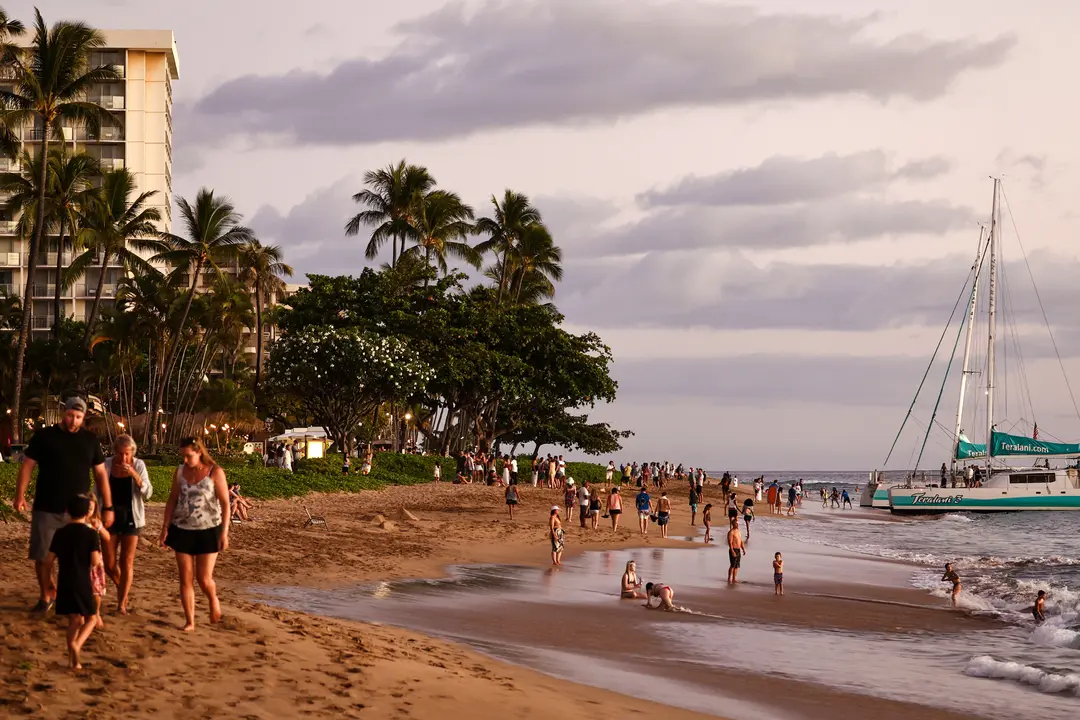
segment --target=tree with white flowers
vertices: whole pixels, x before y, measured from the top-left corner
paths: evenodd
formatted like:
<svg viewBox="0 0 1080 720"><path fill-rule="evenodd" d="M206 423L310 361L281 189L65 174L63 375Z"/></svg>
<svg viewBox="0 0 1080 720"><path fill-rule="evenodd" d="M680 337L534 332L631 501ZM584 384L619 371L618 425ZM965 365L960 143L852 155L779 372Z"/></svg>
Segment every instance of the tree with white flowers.
<svg viewBox="0 0 1080 720"><path fill-rule="evenodd" d="M338 329L323 326L307 328L278 340L271 348L267 377L270 391L298 402L346 453L353 451L353 439L364 421L373 422L380 406L391 401L404 401L422 391L434 377L434 371L405 340L364 332L354 328Z"/></svg>

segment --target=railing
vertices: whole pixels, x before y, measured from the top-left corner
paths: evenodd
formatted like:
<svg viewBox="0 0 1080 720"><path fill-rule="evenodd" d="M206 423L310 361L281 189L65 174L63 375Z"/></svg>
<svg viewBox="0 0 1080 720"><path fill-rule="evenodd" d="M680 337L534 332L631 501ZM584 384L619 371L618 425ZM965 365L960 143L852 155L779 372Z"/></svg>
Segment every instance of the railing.
<svg viewBox="0 0 1080 720"><path fill-rule="evenodd" d="M13 220L0 220L0 234L15 234L17 226L17 222Z"/></svg>
<svg viewBox="0 0 1080 720"><path fill-rule="evenodd" d="M92 298L96 296L97 288L97 284L82 284L77 287L77 296L83 298ZM114 298L117 292L118 286L114 284L105 284L102 289L102 298Z"/></svg>
<svg viewBox="0 0 1080 720"><path fill-rule="evenodd" d="M121 141L125 140L122 128L113 126L102 126L99 133L92 133L89 129L84 127L78 128L75 134L75 139L81 142Z"/></svg>
<svg viewBox="0 0 1080 720"><path fill-rule="evenodd" d="M102 169L107 171L110 170L119 170L125 168L125 161L121 158L101 158L99 162Z"/></svg>
<svg viewBox="0 0 1080 720"><path fill-rule="evenodd" d="M35 330L52 329L52 317L47 317L31 316L31 328Z"/></svg>
<svg viewBox="0 0 1080 720"><path fill-rule="evenodd" d="M38 263L49 266L56 266L58 258L58 253L54 252L46 253L38 255ZM72 254L69 252L63 252L62 263L66 265L70 264L72 260Z"/></svg>
<svg viewBox="0 0 1080 720"><path fill-rule="evenodd" d="M91 97L89 101L106 109L115 110L122 110L125 106L125 100L124 96L100 96L96 97Z"/></svg>
<svg viewBox="0 0 1080 720"><path fill-rule="evenodd" d="M32 287L33 296L39 298L48 297L52 297L55 295L56 287L56 283L44 284L39 284L35 283Z"/></svg>
<svg viewBox="0 0 1080 720"><path fill-rule="evenodd" d="M15 295L15 285L11 284L0 284L0 294L2 294L10 297Z"/></svg>
<svg viewBox="0 0 1080 720"><path fill-rule="evenodd" d="M17 252L8 252L4 253L0 253L0 265L3 265L17 267L21 267L21 254Z"/></svg>

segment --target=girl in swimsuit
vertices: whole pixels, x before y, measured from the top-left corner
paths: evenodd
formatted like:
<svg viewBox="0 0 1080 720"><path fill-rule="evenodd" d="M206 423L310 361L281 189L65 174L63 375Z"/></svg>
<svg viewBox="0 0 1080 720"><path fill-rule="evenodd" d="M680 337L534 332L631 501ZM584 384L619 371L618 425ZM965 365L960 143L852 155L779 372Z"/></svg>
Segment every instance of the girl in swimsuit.
<svg viewBox="0 0 1080 720"><path fill-rule="evenodd" d="M711 514L712 504L706 504L703 510L702 517L704 525L706 530L704 540L705 544L711 542Z"/></svg>
<svg viewBox="0 0 1080 720"><path fill-rule="evenodd" d="M754 501L748 497L744 502L742 511L743 515L743 518L746 530L746 540L750 540L750 523L755 519L754 512Z"/></svg>
<svg viewBox="0 0 1080 720"><path fill-rule="evenodd" d="M952 604L954 608L957 606L957 598L962 589L961 582L957 574L953 569L951 563L947 563L945 567L945 572L942 577L942 581L948 581L953 583L953 588L951 594Z"/></svg>
<svg viewBox="0 0 1080 720"><path fill-rule="evenodd" d="M642 585L636 574L636 563L632 560L627 562L626 567L621 583L621 597L627 599L637 599L647 597L637 589Z"/></svg>
<svg viewBox="0 0 1080 720"><path fill-rule="evenodd" d="M675 609L673 602L674 593L670 586L660 584L646 583L646 596L647 602L644 606L649 609L654 609L651 603L652 598L659 598L659 603L655 609L663 609L671 611Z"/></svg>
<svg viewBox="0 0 1080 720"><path fill-rule="evenodd" d="M621 514L621 498L618 487L613 487L609 495L607 508L612 522L612 528L613 532L617 532L619 521Z"/></svg>
<svg viewBox="0 0 1080 720"><path fill-rule="evenodd" d="M601 503L599 491L597 490L592 495L590 499L589 510L589 515L591 519L591 527L594 531L598 529L599 520L601 509Z"/></svg>

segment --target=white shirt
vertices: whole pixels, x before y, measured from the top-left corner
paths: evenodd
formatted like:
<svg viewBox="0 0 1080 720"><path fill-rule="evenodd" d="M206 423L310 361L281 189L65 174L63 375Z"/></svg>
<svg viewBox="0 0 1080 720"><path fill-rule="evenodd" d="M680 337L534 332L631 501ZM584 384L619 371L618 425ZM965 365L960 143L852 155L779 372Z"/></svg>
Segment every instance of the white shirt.
<svg viewBox="0 0 1080 720"><path fill-rule="evenodd" d="M516 458L512 458L510 465L511 471L513 473L517 473L518 471L518 464Z"/></svg>
<svg viewBox="0 0 1080 720"><path fill-rule="evenodd" d="M590 494L587 488L580 486L577 491L578 505L587 505L588 503Z"/></svg>

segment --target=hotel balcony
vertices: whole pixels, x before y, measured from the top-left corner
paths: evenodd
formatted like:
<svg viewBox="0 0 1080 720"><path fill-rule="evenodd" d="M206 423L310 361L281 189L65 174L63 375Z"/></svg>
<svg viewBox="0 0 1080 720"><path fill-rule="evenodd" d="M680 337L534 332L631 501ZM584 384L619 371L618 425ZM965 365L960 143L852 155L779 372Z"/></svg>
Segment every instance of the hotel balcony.
<svg viewBox="0 0 1080 720"><path fill-rule="evenodd" d="M10 297L16 295L16 286L13 284L0 284L0 295L5 295Z"/></svg>
<svg viewBox="0 0 1080 720"><path fill-rule="evenodd" d="M81 298L95 298L97 291L97 283L88 283L82 284L76 286L76 297ZM102 289L102 298L115 298L117 293L118 286L115 284L105 284Z"/></svg>
<svg viewBox="0 0 1080 720"><path fill-rule="evenodd" d="M15 234L17 226L17 221L13 220L0 220L0 234L7 235L11 235Z"/></svg>
<svg viewBox="0 0 1080 720"><path fill-rule="evenodd" d="M0 253L0 266L13 267L21 267L22 254L18 252L7 252L5 253Z"/></svg>

